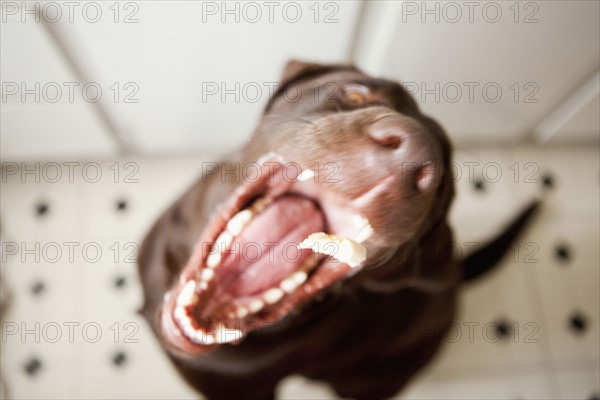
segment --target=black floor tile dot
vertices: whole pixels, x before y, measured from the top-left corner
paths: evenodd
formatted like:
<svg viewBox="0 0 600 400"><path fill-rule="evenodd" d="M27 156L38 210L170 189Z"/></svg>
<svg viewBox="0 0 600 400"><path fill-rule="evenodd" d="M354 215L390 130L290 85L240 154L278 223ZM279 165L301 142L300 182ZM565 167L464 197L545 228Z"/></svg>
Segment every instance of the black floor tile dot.
<svg viewBox="0 0 600 400"><path fill-rule="evenodd" d="M483 180L479 179L478 179L473 182L474 188L477 191L483 192L485 190L485 186Z"/></svg>
<svg viewBox="0 0 600 400"><path fill-rule="evenodd" d="M126 354L122 352L117 352L113 357L112 361L115 366L122 366L126 363L127 359Z"/></svg>
<svg viewBox="0 0 600 400"><path fill-rule="evenodd" d="M510 325L505 321L504 320L500 320L495 323L496 331L497 336L502 339L507 338L512 329Z"/></svg>
<svg viewBox="0 0 600 400"><path fill-rule="evenodd" d="M555 255L557 259L561 262L567 262L571 260L572 256L572 252L569 246L565 244L560 244L555 247Z"/></svg>
<svg viewBox="0 0 600 400"><path fill-rule="evenodd" d="M31 291L33 295L38 296L42 295L45 292L46 288L44 283L40 281L37 281L36 283L35 281L31 288Z"/></svg>
<svg viewBox="0 0 600 400"><path fill-rule="evenodd" d="M123 212L127 210L128 205L126 200L121 199L116 202L116 210L119 212Z"/></svg>
<svg viewBox="0 0 600 400"><path fill-rule="evenodd" d="M36 215L39 218L46 216L49 212L50 209L48 204L45 202L41 202L36 205L36 211L35 209Z"/></svg>
<svg viewBox="0 0 600 400"><path fill-rule="evenodd" d="M542 176L542 181L541 179L542 185L543 187L549 189L553 188L555 186L555 182L553 176L549 174L546 174Z"/></svg>
<svg viewBox="0 0 600 400"><path fill-rule="evenodd" d="M39 371L41 369L42 365L41 361L36 358L32 358L25 364L24 369L27 374L31 376L32 376L36 375Z"/></svg>
<svg viewBox="0 0 600 400"><path fill-rule="evenodd" d="M114 286L117 288L121 288L125 287L126 283L126 281L125 277L121 276L117 276L114 280Z"/></svg>
<svg viewBox="0 0 600 400"><path fill-rule="evenodd" d="M576 334L583 334L587 329L587 318L583 315L577 312L572 314L569 318L569 325L571 330Z"/></svg>

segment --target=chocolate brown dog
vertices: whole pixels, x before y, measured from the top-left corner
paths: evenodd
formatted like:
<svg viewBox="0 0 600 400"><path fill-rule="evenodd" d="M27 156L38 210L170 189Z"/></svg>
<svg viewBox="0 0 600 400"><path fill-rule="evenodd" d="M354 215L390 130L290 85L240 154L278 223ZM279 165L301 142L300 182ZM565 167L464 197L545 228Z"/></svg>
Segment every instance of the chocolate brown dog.
<svg viewBox="0 0 600 400"><path fill-rule="evenodd" d="M146 297L142 312L188 383L212 399L272 399L278 382L289 374L298 374L328 382L342 398L384 398L394 395L435 354L455 314L457 291L466 277L474 277L497 262L537 207L528 208L499 239L462 263L452 257L452 233L446 219L453 195L453 180L450 172L451 146L442 128L432 119L422 114L415 102L398 83L367 76L353 66L290 62L285 69L281 85L268 104L263 117L249 143L225 163L205 165L203 177L162 215L144 241L138 265Z"/></svg>

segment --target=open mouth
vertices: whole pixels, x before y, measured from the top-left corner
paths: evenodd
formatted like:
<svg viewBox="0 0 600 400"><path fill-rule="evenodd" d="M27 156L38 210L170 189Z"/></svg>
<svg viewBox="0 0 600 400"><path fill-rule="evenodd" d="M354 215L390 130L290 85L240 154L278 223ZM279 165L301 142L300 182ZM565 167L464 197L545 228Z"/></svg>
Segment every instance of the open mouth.
<svg viewBox="0 0 600 400"><path fill-rule="evenodd" d="M372 234L369 222L345 204L333 201L326 202L315 171L308 169L302 170L297 163L287 164L275 154L269 154L253 165L256 172L252 177L247 176L226 201L204 231L174 289L165 296L161 321L163 334L176 346L187 353L197 354L205 352L220 344L238 342L249 332L277 322L333 284L347 278L359 269L366 259L366 250L362 243Z"/></svg>

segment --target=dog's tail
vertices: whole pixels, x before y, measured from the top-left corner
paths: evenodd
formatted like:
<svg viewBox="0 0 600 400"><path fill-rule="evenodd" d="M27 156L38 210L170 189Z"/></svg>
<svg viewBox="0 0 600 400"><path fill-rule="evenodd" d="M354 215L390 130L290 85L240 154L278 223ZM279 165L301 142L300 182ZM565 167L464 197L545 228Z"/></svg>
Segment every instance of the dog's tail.
<svg viewBox="0 0 600 400"><path fill-rule="evenodd" d="M534 200L517 215L500 234L470 255L465 258L462 262L464 275L462 279L466 282L474 280L489 271L500 262L502 258L522 232L529 224L541 205L541 200Z"/></svg>

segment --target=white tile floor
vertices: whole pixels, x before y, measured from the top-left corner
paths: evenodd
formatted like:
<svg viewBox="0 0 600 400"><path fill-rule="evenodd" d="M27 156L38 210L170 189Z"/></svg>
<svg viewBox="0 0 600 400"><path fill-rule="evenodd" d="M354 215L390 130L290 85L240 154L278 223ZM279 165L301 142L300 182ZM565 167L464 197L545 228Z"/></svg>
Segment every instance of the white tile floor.
<svg viewBox="0 0 600 400"><path fill-rule="evenodd" d="M42 170L39 184L33 175L3 174L0 212L3 244L2 281L13 297L3 317L1 362L4 385L11 398L198 398L178 378L143 320L135 314L142 301L134 264L136 247L156 215L196 178L202 158L174 158L123 160L100 162L101 179L94 184L82 178L82 163L74 169L74 182L69 181L68 168L63 166L63 176L56 184L48 181L55 174ZM531 197L544 193L545 204L539 218L495 272L464 290L461 300L461 312L439 357L398 396L402 399L516 399L588 399L600 396L599 265L599 149L591 148L522 148L463 150L456 154L456 164L462 173L457 182L458 195L451 216L459 245L466 251L467 242L481 241L491 235ZM291 376L280 388L281 399L322 399L334 396L328 388ZM508 334L497 340L494 322L504 321ZM551 177L553 188L542 189L543 176ZM86 179L95 177L93 166L88 167ZM38 263L33 250L37 242L40 246ZM43 203L48 208L42 216L37 213ZM469 165L474 165L473 179L469 179ZM124 210L118 211L118 201L125 202ZM494 183L497 169L503 175ZM483 190L476 190L476 182L481 182ZM134 161L137 171L125 162ZM68 246L75 248L71 259Z"/></svg>

